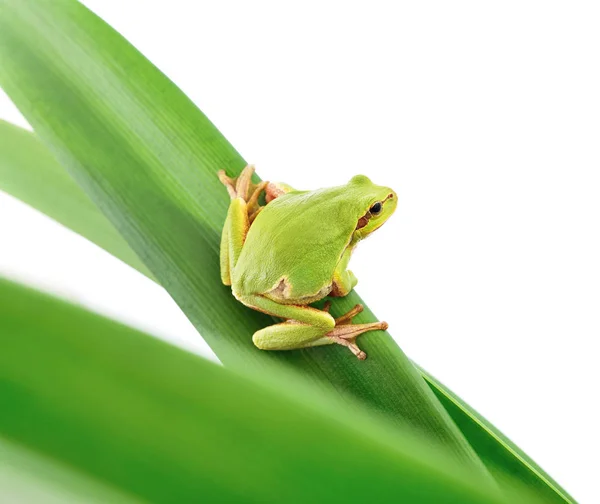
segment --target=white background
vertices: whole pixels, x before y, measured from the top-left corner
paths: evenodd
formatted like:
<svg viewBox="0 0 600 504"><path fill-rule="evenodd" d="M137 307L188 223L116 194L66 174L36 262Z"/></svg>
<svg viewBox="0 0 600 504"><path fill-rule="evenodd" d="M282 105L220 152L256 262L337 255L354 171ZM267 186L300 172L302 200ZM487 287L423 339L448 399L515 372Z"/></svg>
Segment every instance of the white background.
<svg viewBox="0 0 600 504"><path fill-rule="evenodd" d="M359 290L411 358L430 371L508 435L582 503L600 502L597 480L599 440L597 340L600 335L600 171L600 130L599 13L591 3L557 2L343 2L162 2L89 0L84 2L122 33L186 92L265 179L282 180L302 189L345 183L353 174L364 173L399 192L400 203L396 216L358 249L351 264L359 280ZM43 287L210 356L210 352L168 296L151 282L77 236L6 195L0 194L0 274ZM0 95L0 117L26 125L6 97Z"/></svg>

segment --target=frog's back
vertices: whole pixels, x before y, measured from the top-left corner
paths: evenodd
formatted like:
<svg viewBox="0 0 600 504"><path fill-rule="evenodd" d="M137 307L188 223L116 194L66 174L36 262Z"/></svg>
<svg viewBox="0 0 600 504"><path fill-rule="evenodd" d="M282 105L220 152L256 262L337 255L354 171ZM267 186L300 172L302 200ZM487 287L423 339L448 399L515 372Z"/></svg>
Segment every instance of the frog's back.
<svg viewBox="0 0 600 504"><path fill-rule="evenodd" d="M285 302L311 302L328 294L331 288L334 271L353 234L359 216L354 215L357 211L345 195L342 188L330 188L305 192L295 191L279 197L264 208L250 227L243 249L233 273L233 288L241 293L269 294Z"/></svg>

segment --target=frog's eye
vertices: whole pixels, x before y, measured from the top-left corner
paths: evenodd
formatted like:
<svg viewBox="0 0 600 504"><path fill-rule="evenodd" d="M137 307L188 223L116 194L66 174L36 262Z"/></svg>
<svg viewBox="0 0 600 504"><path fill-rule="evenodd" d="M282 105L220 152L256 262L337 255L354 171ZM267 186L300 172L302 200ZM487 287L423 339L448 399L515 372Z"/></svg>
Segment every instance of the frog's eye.
<svg viewBox="0 0 600 504"><path fill-rule="evenodd" d="M369 210L372 215L377 215L381 212L382 208L382 203L378 201L371 206L370 210Z"/></svg>

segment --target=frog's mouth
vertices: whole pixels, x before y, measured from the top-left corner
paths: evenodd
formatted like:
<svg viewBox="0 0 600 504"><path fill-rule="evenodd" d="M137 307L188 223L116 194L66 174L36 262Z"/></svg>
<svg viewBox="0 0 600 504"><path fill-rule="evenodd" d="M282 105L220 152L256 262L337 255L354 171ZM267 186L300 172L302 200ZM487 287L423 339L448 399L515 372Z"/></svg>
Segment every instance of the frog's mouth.
<svg viewBox="0 0 600 504"><path fill-rule="evenodd" d="M368 224L370 218L370 214L368 211L364 216L359 219L356 228L356 230L360 229L364 227Z"/></svg>

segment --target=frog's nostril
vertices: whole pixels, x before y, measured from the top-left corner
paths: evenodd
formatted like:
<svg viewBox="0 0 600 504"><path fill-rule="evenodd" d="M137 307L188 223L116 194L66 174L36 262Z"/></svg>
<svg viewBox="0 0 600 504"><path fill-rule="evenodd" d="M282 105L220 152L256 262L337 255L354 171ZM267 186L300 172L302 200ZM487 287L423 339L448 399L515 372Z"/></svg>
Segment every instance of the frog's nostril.
<svg viewBox="0 0 600 504"><path fill-rule="evenodd" d="M394 194L392 193L391 192L388 196L388 199L392 199L394 198Z"/></svg>

